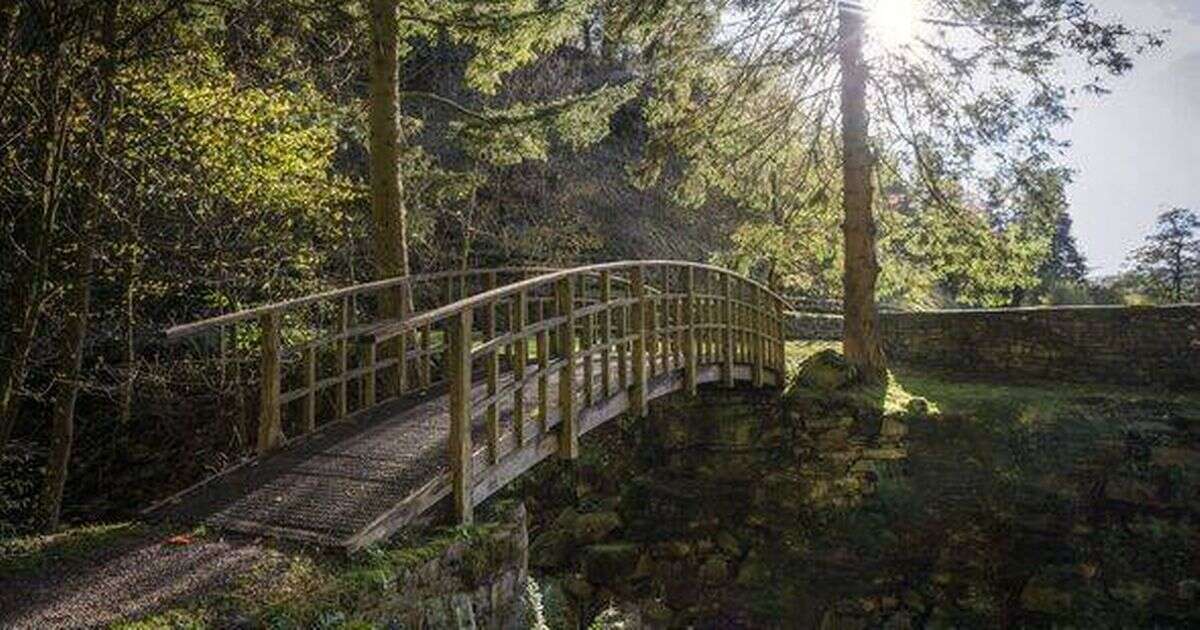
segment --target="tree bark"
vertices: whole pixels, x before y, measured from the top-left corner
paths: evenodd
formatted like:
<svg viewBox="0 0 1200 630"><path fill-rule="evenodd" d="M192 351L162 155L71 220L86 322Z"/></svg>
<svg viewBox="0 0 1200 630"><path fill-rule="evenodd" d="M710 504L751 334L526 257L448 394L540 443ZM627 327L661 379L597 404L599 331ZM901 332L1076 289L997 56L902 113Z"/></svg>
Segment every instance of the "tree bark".
<svg viewBox="0 0 1200 630"><path fill-rule="evenodd" d="M844 314L843 346L846 359L858 368L868 381L877 382L886 378L886 364L879 333L875 294L879 266L876 257L876 230L872 212L873 192L871 179L872 159L869 144L869 122L866 106L867 70L863 56L864 20L860 15L842 9L839 22L840 60L842 74L841 97L843 161L844 217L843 223L844 251L843 288Z"/></svg>
<svg viewBox="0 0 1200 630"><path fill-rule="evenodd" d="M118 0L108 0L104 5L99 34L104 51L100 72L93 125L90 167L91 181L77 211L76 256L74 273L69 286L66 321L63 334L59 372L55 378L52 429L47 472L39 499L35 517L42 531L54 531L59 525L62 501L73 444L76 403L80 386L84 343L87 337L90 308L90 294L94 265L94 246L99 209L108 186L107 149L108 130L113 100L113 79L116 58L115 43L115 27Z"/></svg>
<svg viewBox="0 0 1200 630"><path fill-rule="evenodd" d="M372 239L376 276L381 279L409 275L406 214L399 163L402 135L399 126L398 24L398 0L369 0L371 43L370 68L369 137L371 200L373 226ZM406 310L404 302L411 302L411 292L403 291L384 291L380 306L384 318L400 318ZM388 371L385 376L384 391L390 394L398 391L399 384L398 371ZM397 342L383 349L383 358L396 356L400 346Z"/></svg>
<svg viewBox="0 0 1200 630"><path fill-rule="evenodd" d="M402 196L402 184L398 164L402 139L398 121L399 111L397 7L397 0L370 0L372 45L371 49L369 122L370 128L370 172L372 216L375 229L373 233L374 258L379 278L408 275L406 210Z"/></svg>

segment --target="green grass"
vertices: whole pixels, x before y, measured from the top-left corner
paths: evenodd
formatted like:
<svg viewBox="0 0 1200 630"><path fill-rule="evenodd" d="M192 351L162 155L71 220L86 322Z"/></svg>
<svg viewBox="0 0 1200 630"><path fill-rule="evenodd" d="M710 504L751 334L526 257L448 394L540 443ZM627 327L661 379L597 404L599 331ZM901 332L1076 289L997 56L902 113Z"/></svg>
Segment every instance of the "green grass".
<svg viewBox="0 0 1200 630"><path fill-rule="evenodd" d="M0 542L0 573L13 573L27 571L62 562L136 537L145 532L145 527L139 523L126 522L110 524L95 524L71 528L55 534L16 537Z"/></svg>
<svg viewBox="0 0 1200 630"><path fill-rule="evenodd" d="M902 412L913 398L923 398L928 402L930 411L977 416L981 420L1009 421L1015 419L1026 424L1038 422L1054 416L1065 409L1076 407L1083 401L1094 403L1102 400L1112 402L1126 401L1167 403L1194 422L1200 422L1200 394L1113 386L1100 384L1083 384L1052 381L993 382L975 378L968 379L934 371L897 366L890 370L886 387L865 388L855 396L882 402L885 413ZM841 350L840 342L789 342L786 349L790 374L806 358L824 349Z"/></svg>

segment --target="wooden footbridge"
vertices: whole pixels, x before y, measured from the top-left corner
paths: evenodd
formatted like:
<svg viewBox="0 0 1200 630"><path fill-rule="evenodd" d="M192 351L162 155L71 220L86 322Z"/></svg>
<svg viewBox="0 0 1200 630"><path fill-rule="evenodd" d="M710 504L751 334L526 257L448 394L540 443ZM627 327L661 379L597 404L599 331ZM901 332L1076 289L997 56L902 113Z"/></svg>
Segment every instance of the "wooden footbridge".
<svg viewBox="0 0 1200 630"><path fill-rule="evenodd" d="M213 525L245 533L266 534L355 549L387 536L449 495L457 519L470 523L476 505L546 457L577 458L581 435L627 411L645 416L650 400L681 390L694 393L699 383L744 381L759 386L779 386L783 372L783 301L763 285L718 267L675 261L629 261L567 269L511 268L438 273L379 281L238 312L172 328L165 335L223 367L240 359L257 362L259 398L256 456L149 509L149 514Z"/></svg>

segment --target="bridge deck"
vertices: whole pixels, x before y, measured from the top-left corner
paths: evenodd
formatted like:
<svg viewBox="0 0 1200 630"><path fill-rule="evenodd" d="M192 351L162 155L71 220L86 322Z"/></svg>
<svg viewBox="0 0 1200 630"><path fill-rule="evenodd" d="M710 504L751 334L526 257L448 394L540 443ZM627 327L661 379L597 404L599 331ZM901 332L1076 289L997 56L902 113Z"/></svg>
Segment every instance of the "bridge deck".
<svg viewBox="0 0 1200 630"><path fill-rule="evenodd" d="M338 546L357 546L362 534L397 507L415 503L410 516L417 515L446 493L439 482L446 476L449 424L448 399L444 392L434 391L422 397L388 401L347 421L328 424L323 430L269 455L252 461L188 491L152 511L154 516L181 522L198 522L245 533L262 533ZM508 449L512 449L511 397L504 397L500 409ZM550 376L550 426L557 424L557 375ZM484 444L485 420L482 414L473 424L474 444ZM526 419L526 442L538 440L536 419ZM475 402L487 398L486 387L481 383L472 390ZM526 386L526 397L533 400L537 386L536 380ZM511 381L511 374L502 376L501 388ZM595 369L594 382L598 388L600 369ZM577 369L576 380L582 380L582 368Z"/></svg>
<svg viewBox="0 0 1200 630"><path fill-rule="evenodd" d="M265 457L259 458L187 491L151 511L154 517L178 522L203 523L240 533L269 535L353 549L385 537L431 507L449 493L447 458L449 425L448 400L444 393L433 392L421 399L386 402L348 421L329 424L323 430ZM557 424L557 376L550 377L551 410L546 435L539 434L536 418L526 420L526 458L519 458L525 466L509 472L515 476L553 452L553 429ZM606 400L598 396L602 374L597 361L592 380L597 396L589 408L580 404L583 433L628 409L628 394L619 389ZM683 388L681 370L676 368L649 379L649 399L657 398ZM515 450L511 419L511 397L502 408L502 455ZM711 382L720 378L717 366L703 366L698 381ZM482 415L473 425L473 442L482 445L486 428ZM490 484L476 478L476 495L487 495L505 480ZM736 365L735 374L739 380L750 380L750 366ZM483 448L475 450L476 470L481 470L486 453ZM475 402L486 398L486 387L479 385L472 390ZM615 386L617 363L610 364L610 374ZM536 381L526 387L527 396L534 396ZM576 371L576 381L583 381L581 366ZM500 387L512 379L506 375Z"/></svg>

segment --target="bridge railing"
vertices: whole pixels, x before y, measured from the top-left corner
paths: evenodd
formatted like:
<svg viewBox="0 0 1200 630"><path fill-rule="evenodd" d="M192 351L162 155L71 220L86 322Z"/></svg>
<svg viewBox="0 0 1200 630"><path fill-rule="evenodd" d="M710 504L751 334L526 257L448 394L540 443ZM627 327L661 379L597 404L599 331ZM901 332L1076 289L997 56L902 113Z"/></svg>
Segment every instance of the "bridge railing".
<svg viewBox="0 0 1200 630"><path fill-rule="evenodd" d="M732 386L737 365L749 367L753 383L763 385L768 371L778 378L783 372L784 302L763 285L718 267L675 261L638 261L603 264L551 272L503 286L371 331L369 343L386 344L430 328L443 330L445 343L445 374L449 381L449 466L456 514L463 521L471 521L474 506L505 479L527 468L524 459L538 457L551 429L558 427L550 446L563 458L577 457L584 413L603 402L620 399L639 415L647 412L649 379L673 370L682 372L685 389L695 393L700 366L720 365L721 380ZM482 448L476 449L472 430L482 416Z"/></svg>
<svg viewBox="0 0 1200 630"><path fill-rule="evenodd" d="M188 344L190 355L216 367L216 382L236 388L258 388L259 396L256 450L261 454L279 447L286 439L310 433L325 421L344 419L371 408L384 400L433 388L443 383L440 354L442 343L441 333L428 326L407 337L413 342L402 353L359 342L364 334L385 322L391 322L554 269L534 267L514 267L497 269L452 271L381 280L248 309L173 327L164 332L167 342Z"/></svg>
<svg viewBox="0 0 1200 630"><path fill-rule="evenodd" d="M463 522L471 520L474 506L489 492L480 482L525 470L521 460L546 446L565 458L577 457L584 414L614 399L640 415L647 413L649 380L672 371L681 372L686 390L695 392L701 367L718 366L721 381L732 386L737 366L761 386L769 373L780 379L784 362L784 301L761 284L718 267L678 261L628 261L560 270L513 268L440 273L375 282L244 311L170 329L167 339L209 340L203 350L215 352L221 365L234 354L256 358L260 396L256 447L260 455L278 447L286 439L314 431L322 422L339 420L370 409L389 398L446 387L449 394L449 470L456 513ZM482 448L476 449L472 429L478 426Z"/></svg>

